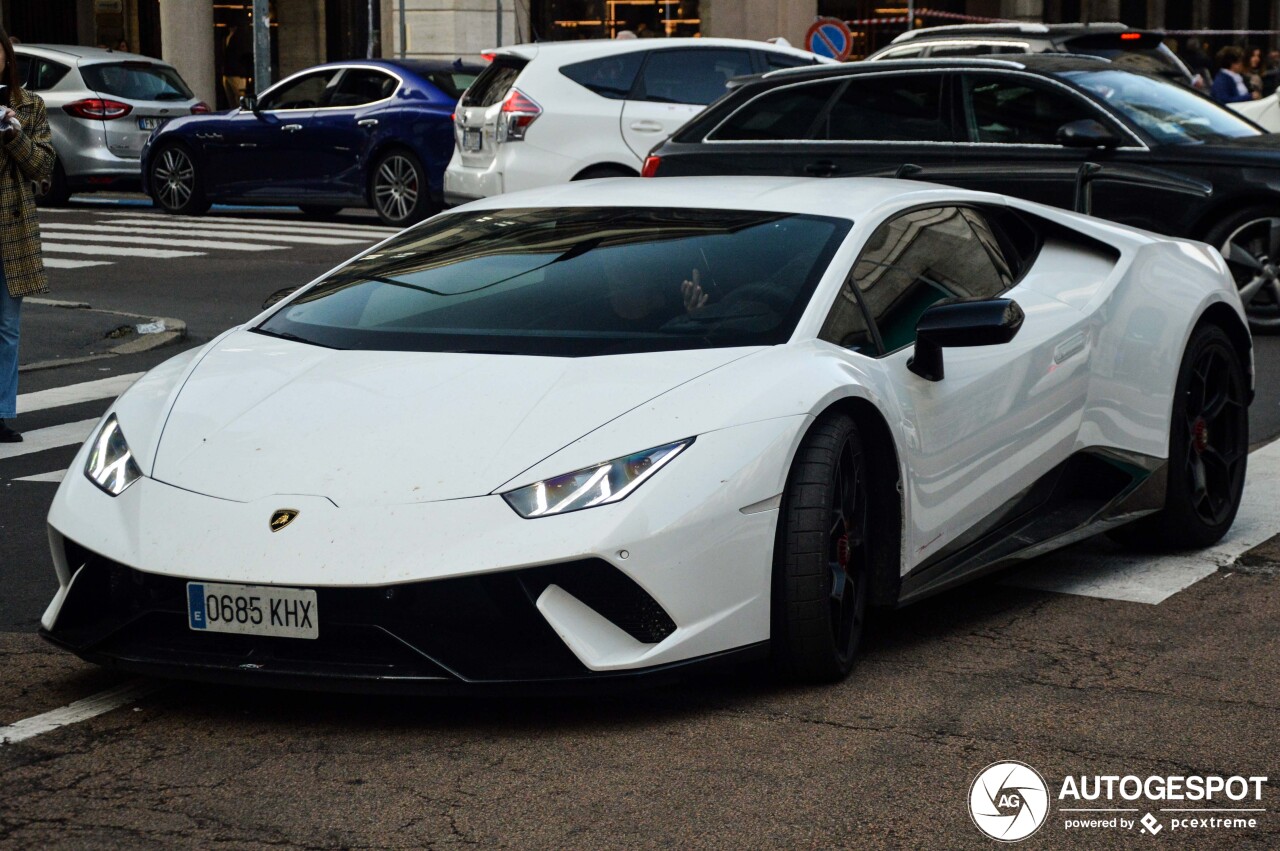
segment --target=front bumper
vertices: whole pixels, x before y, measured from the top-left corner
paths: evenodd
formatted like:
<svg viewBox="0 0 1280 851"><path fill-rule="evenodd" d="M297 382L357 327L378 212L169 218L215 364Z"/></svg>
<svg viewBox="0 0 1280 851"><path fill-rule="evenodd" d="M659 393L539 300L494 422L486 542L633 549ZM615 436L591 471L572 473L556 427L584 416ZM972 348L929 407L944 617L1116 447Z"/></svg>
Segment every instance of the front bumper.
<svg viewBox="0 0 1280 851"><path fill-rule="evenodd" d="M47 637L87 659L136 671L202 679L371 690L523 682L562 683L659 672L758 646L769 639L769 606L776 508L743 512L782 491L790 456L809 418L797 415L706 433L659 476L619 504L537 520L520 519L499 496L393 506L337 506L323 497L275 496L244 503L206 497L146 477L113 499L79 475L66 476L50 512L50 539L60 587L42 622ZM184 585L192 580L315 589L320 610L321 639L269 639L188 630ZM275 535L266 522L272 511L286 504L302 512L290 528ZM83 449L72 468L83 467Z"/></svg>

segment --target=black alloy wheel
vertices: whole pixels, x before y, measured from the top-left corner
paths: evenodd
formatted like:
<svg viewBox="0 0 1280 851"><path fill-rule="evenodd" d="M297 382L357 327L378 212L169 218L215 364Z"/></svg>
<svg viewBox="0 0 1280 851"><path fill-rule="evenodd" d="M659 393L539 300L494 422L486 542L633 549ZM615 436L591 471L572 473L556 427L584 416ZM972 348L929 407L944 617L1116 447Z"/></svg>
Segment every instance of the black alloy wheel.
<svg viewBox="0 0 1280 851"><path fill-rule="evenodd" d="M1206 547L1220 539L1232 525L1241 501L1248 456L1247 376L1237 353L1225 331L1214 325L1202 325L1195 330L1189 343L1178 376L1172 413L1165 505L1161 511L1110 533L1120 542L1145 549L1162 550Z"/></svg>
<svg viewBox="0 0 1280 851"><path fill-rule="evenodd" d="M185 215L198 215L208 210L211 204L205 196L197 167L189 151L180 145L171 145L158 152L152 163L149 185L153 199L167 212Z"/></svg>
<svg viewBox="0 0 1280 851"><path fill-rule="evenodd" d="M426 218L431 212L431 208L425 171L416 157L406 150L396 149L386 153L377 161L370 178L370 193L374 208L384 224L397 227L405 227Z"/></svg>
<svg viewBox="0 0 1280 851"><path fill-rule="evenodd" d="M1209 241L1219 247L1237 284L1251 327L1254 331L1273 332L1280 330L1280 218L1262 209L1245 211L1228 219L1211 234Z"/></svg>
<svg viewBox="0 0 1280 851"><path fill-rule="evenodd" d="M773 599L773 648L776 663L785 674L802 680L829 681L845 677L853 666L865 622L871 565L868 522L868 466L856 425L850 416L839 414L822 418L805 438L796 457L783 498L775 559Z"/></svg>

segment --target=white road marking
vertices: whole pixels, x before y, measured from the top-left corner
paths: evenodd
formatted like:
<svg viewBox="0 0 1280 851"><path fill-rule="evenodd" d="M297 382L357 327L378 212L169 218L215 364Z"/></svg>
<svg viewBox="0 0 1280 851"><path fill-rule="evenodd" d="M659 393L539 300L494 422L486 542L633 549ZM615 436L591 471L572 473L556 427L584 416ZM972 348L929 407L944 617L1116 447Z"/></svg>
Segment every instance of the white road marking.
<svg viewBox="0 0 1280 851"><path fill-rule="evenodd" d="M367 237L360 239L279 233L275 231L255 233L242 228L230 231L211 229L191 229L183 227L154 226L144 222L141 226L121 226L94 224L87 229L80 225L42 225L42 232L60 236L62 231L70 231L76 239L81 233L102 234L146 234L159 236L198 237L209 237L221 239L256 240L308 244L335 245L350 245L370 241Z"/></svg>
<svg viewBox="0 0 1280 851"><path fill-rule="evenodd" d="M47 233L56 238L72 239L82 243L126 243L132 245L144 245L165 246L179 248L196 248L238 251L259 251L282 250L288 246L253 244L240 242L201 240L197 239L187 240L164 238L127 236L101 236L84 233L84 229L78 226L47 226L42 226L42 232Z"/></svg>
<svg viewBox="0 0 1280 851"><path fill-rule="evenodd" d="M140 217L166 221L200 223L226 222L240 224L251 224L257 226L274 226L279 225L300 228L316 228L353 227L373 233L382 233L388 235L399 233L402 229L377 225L351 225L326 221L314 221L298 218L257 218L225 216L214 214L205 217L175 216L163 213L131 211L122 210L118 211L88 210L95 215L114 218L133 218Z"/></svg>
<svg viewBox="0 0 1280 851"><path fill-rule="evenodd" d="M89 254L101 256L124 256L163 259L202 256L207 252L136 248L108 245L91 245L72 243L63 243L45 240L41 244L44 253L58 253Z"/></svg>
<svg viewBox="0 0 1280 851"><path fill-rule="evenodd" d="M130 681L57 709L28 718L0 728L0 745L15 744L68 725L78 723L106 713L150 695L162 688L162 684L142 681Z"/></svg>
<svg viewBox="0 0 1280 851"><path fill-rule="evenodd" d="M272 223L267 228L255 229L245 224L222 223L216 220L190 221L155 218L108 218L105 223L112 225L157 226L184 230L210 230L236 232L250 231L265 234L290 234L347 237L368 241L380 240L393 233L383 233L359 226L346 227L339 225L333 225L326 227L309 227Z"/></svg>
<svg viewBox="0 0 1280 851"><path fill-rule="evenodd" d="M99 419L95 418L45 428L23 433L24 442L0 444L0 461L61 447L82 444L89 436Z"/></svg>
<svg viewBox="0 0 1280 851"><path fill-rule="evenodd" d="M19 414L102 399L113 399L121 394L146 373L136 372L22 394L17 397L17 410Z"/></svg>
<svg viewBox="0 0 1280 851"><path fill-rule="evenodd" d="M1240 555L1280 532L1280 515L1275 508L1280 502L1280 440L1250 454L1246 482L1239 512L1230 531L1216 544L1204 550L1185 553L1145 555L1128 552L1103 539L1097 538L1039 558L1001 583L1012 586L1133 602L1157 604L1224 567L1230 566Z"/></svg>
<svg viewBox="0 0 1280 851"><path fill-rule="evenodd" d="M57 470L51 472L16 478L14 481L44 483L61 483L65 477L67 470Z"/></svg>
<svg viewBox="0 0 1280 851"><path fill-rule="evenodd" d="M43 265L47 268L51 268L74 269L98 266L113 265L111 261L100 261L76 260L57 258L43 258Z"/></svg>

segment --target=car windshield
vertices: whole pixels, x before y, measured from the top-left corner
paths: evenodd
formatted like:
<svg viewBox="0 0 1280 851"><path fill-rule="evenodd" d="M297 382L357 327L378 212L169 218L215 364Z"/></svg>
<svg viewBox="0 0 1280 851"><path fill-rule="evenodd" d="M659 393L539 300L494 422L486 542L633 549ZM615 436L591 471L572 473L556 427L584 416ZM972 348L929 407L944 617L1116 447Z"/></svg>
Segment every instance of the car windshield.
<svg viewBox="0 0 1280 851"><path fill-rule="evenodd" d="M1160 144L1178 145L1211 143L1236 138L1260 135L1261 131L1231 111L1177 84L1153 77L1117 70L1061 71L1061 76L1090 92L1152 137Z"/></svg>
<svg viewBox="0 0 1280 851"><path fill-rule="evenodd" d="M333 273L276 312L254 331L340 349L471 352L569 357L683 349L781 344L788 340L815 287L852 223L848 220L797 214L725 210L612 208L486 210L446 215L406 232Z"/></svg>
<svg viewBox="0 0 1280 851"><path fill-rule="evenodd" d="M132 100L181 101L192 99L193 95L176 71L170 67L143 62L126 62L115 64L96 64L81 67L81 73L87 85L100 94L116 96Z"/></svg>

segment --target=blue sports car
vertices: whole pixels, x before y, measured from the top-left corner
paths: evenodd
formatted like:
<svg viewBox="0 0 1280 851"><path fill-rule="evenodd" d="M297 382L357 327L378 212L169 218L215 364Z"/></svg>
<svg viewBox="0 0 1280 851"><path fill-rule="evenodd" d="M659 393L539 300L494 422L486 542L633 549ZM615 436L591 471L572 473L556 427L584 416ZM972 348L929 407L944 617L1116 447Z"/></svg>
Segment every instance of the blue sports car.
<svg viewBox="0 0 1280 851"><path fill-rule="evenodd" d="M460 62L375 59L323 64L290 76L256 97L242 97L239 108L224 113L178 117L153 132L142 153L143 188L161 208L173 213L195 215L205 212L213 202L296 205L309 214L325 217L349 206L371 206L386 224L405 227L441 209L443 173L454 148L452 114L459 96L482 69Z"/></svg>

